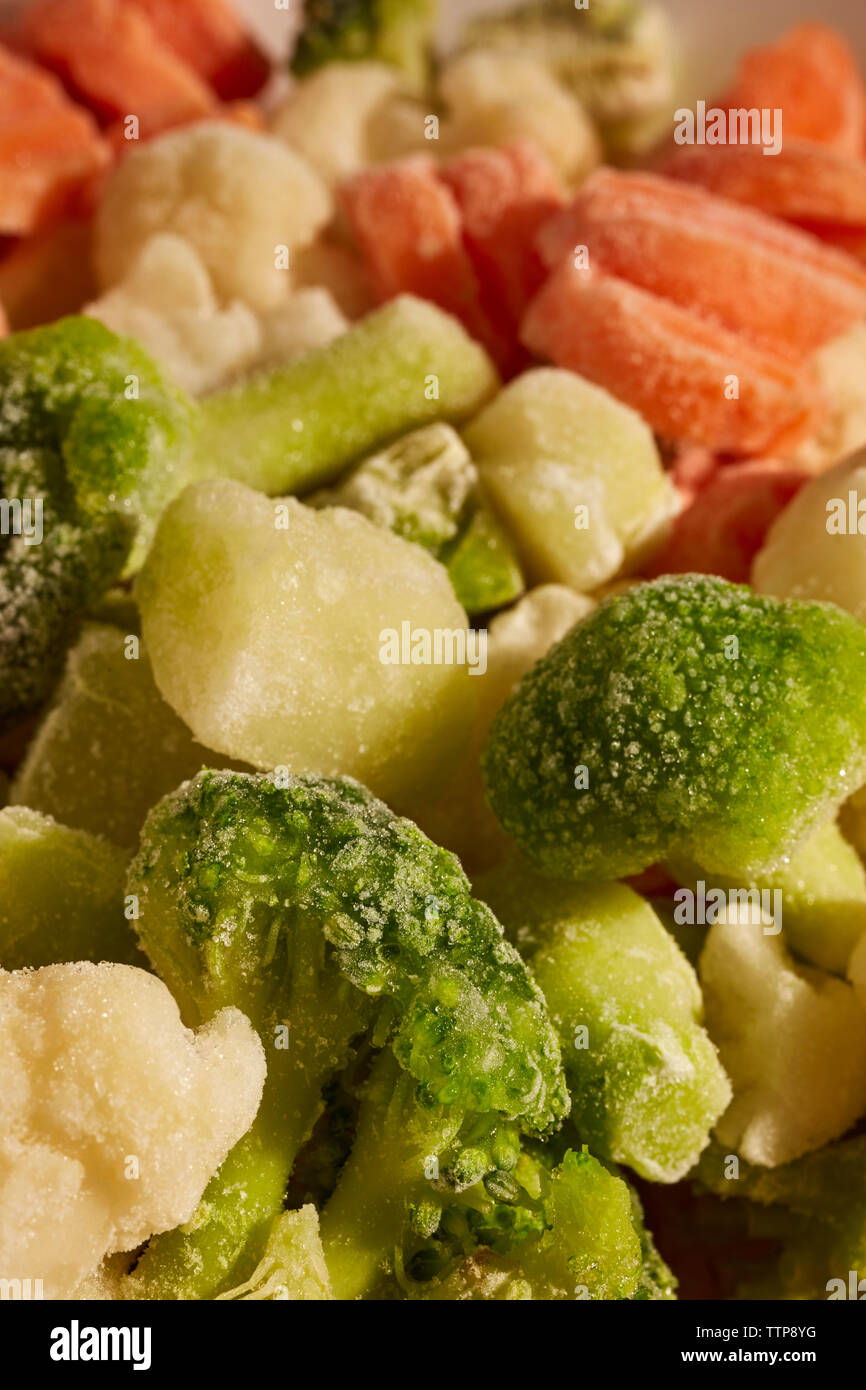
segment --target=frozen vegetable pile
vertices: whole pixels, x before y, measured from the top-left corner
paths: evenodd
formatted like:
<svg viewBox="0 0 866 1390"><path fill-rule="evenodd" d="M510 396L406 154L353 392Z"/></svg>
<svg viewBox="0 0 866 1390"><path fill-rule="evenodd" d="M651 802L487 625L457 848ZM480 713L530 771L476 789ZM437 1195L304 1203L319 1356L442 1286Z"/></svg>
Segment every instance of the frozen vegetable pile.
<svg viewBox="0 0 866 1390"><path fill-rule="evenodd" d="M42 1281L46 1297L123 1300L665 1300L684 1297L824 1298L866 1264L866 492L866 85L843 38L815 23L745 55L717 106L782 111L785 137L771 158L755 142L681 143L672 136L678 58L662 9L633 0L537 0L466 25L451 54L435 49L432 0L309 0L293 51L291 84L222 0L31 0L0 52L0 1181L0 1279Z"/></svg>

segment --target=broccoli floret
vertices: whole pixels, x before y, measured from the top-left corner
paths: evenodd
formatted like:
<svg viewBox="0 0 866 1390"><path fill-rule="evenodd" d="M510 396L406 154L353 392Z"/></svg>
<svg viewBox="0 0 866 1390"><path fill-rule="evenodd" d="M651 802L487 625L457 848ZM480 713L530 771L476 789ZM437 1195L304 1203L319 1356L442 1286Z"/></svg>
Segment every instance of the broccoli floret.
<svg viewBox="0 0 866 1390"><path fill-rule="evenodd" d="M606 600L531 670L494 720L483 759L487 790L494 813L543 873L566 879L614 878L638 873L661 858L684 854L711 871L734 875L739 883L779 863L803 839L831 819L836 808L866 778L866 629L833 605L768 599L714 577L690 575L662 578Z"/></svg>
<svg viewBox="0 0 866 1390"><path fill-rule="evenodd" d="M425 85L430 71L433 30L436 14L436 0L304 0L304 19L291 64L291 71L297 76L304 76L328 63L342 61L377 60L401 69L413 84L420 87Z"/></svg>
<svg viewBox="0 0 866 1390"><path fill-rule="evenodd" d="M501 607L519 597L525 587L521 569L509 539L480 496L477 470L457 432L446 423L438 422L411 433L357 466L337 487L316 492L308 501L312 506L342 506L359 512L370 520L425 548L448 569L458 601L471 615Z"/></svg>
<svg viewBox="0 0 866 1390"><path fill-rule="evenodd" d="M72 318L11 336L0 343L0 486L9 510L0 539L0 726L13 724L46 699L59 675L65 650L74 637L79 614L101 596L124 570L138 563L163 505L184 483L194 408L162 378L157 368L134 342L116 337L92 319Z"/></svg>
<svg viewBox="0 0 866 1390"><path fill-rule="evenodd" d="M137 926L141 943L189 1019L204 1019L229 1002L242 1006L264 1040L270 1064L264 1098L253 1128L232 1153L204 1196L199 1220L152 1242L130 1280L139 1297L207 1297L248 1279L262 1253L269 1225L280 1209L294 1158L322 1111L322 1086L344 1063L352 1039L368 1025L377 1000L374 1040L387 1050L420 1116L446 1114L448 1127L463 1140L453 1153L454 1170L475 1180L496 1163L495 1134L506 1121L540 1136L556 1126L569 1109L556 1036L537 988L490 910L473 898L459 863L353 781L312 776L282 778L206 771L160 803L149 816L128 885L140 904Z"/></svg>
<svg viewBox="0 0 866 1390"><path fill-rule="evenodd" d="M513 1171L491 1177L442 1206L438 1225L405 1266L400 1280L404 1293L411 1299L438 1300L580 1300L641 1299L663 1296L655 1288L673 1288L672 1276L657 1256L651 1266L646 1255L654 1248L643 1229L641 1210L627 1184L583 1148L565 1150L556 1162L546 1152L525 1150Z"/></svg>

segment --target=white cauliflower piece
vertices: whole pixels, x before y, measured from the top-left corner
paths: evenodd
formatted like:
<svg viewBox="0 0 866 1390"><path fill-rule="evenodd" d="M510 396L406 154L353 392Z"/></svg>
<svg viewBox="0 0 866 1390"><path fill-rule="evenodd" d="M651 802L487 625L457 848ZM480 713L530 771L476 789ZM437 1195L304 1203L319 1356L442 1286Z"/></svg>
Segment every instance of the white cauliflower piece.
<svg viewBox="0 0 866 1390"><path fill-rule="evenodd" d="M84 310L115 333L132 337L163 364L176 383L195 396L213 389L257 360L262 347L262 329L254 312L239 300L221 309L207 270L193 245L184 238L167 232L149 238L125 278Z"/></svg>
<svg viewBox="0 0 866 1390"><path fill-rule="evenodd" d="M281 247L292 250L310 243L332 215L332 199L320 178L299 155L278 139L228 123L204 122L171 132L146 143L122 160L106 183L96 220L95 261L102 286L111 287L128 274L145 243L158 232L172 232L185 238L196 248L223 305L238 299L263 312L287 295L291 282L290 272L281 263Z"/></svg>
<svg viewBox="0 0 866 1390"><path fill-rule="evenodd" d="M297 83L275 117L272 126L273 134L300 153L330 186L384 156L377 152L372 126L378 112L403 90L397 69L376 62L331 63ZM423 141L423 115L418 124L419 143Z"/></svg>
<svg viewBox="0 0 866 1390"><path fill-rule="evenodd" d="M326 346L348 329L350 323L338 306L329 290L322 286L299 290L260 318L261 343L253 364L256 369L269 367L288 362L306 352Z"/></svg>
<svg viewBox="0 0 866 1390"><path fill-rule="evenodd" d="M795 964L779 935L765 934L764 926L774 926L769 918L752 923L748 906L727 909L709 931L699 964L705 1009L705 1024L733 1086L734 1098L715 1129L719 1140L753 1164L773 1167L790 1161L841 1136L866 1109L866 1016L851 986L819 970Z"/></svg>
<svg viewBox="0 0 866 1390"><path fill-rule="evenodd" d="M247 1018L235 1008L223 1009L195 1034L183 1026L174 997L157 977L129 965L76 963L0 974L0 1278L42 1278L45 1298L64 1298L97 1270L105 1254L133 1249L154 1233L175 1228L190 1218L210 1177L251 1124L260 1102L265 1073L263 1047Z"/></svg>
<svg viewBox="0 0 866 1390"><path fill-rule="evenodd" d="M442 128L442 142L449 153L471 146L508 144L519 138L532 138L544 150L567 184L577 185L601 162L602 152L598 134L582 104L553 75L544 63L531 56L491 49L475 49L460 54L445 64L439 79L439 90L450 112Z"/></svg>

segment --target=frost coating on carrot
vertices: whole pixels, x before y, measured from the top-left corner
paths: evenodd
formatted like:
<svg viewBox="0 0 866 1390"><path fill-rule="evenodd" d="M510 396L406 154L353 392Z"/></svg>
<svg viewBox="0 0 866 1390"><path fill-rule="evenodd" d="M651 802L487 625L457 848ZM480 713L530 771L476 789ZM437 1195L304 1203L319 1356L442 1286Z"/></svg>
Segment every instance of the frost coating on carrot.
<svg viewBox="0 0 866 1390"><path fill-rule="evenodd" d="M763 214L695 188L649 174L622 173L605 169L591 176L571 205L545 223L538 240L546 262L552 267L584 245L591 264L696 313L725 330L736 333L761 350L798 362L866 317L866 271L802 231L780 225Z"/></svg>
<svg viewBox="0 0 866 1390"><path fill-rule="evenodd" d="M717 104L727 109L782 109L784 137L818 142L857 158L862 154L866 124L866 93L856 57L840 33L820 23L802 23L771 45L749 50L741 60L731 88Z"/></svg>
<svg viewBox="0 0 866 1390"><path fill-rule="evenodd" d="M773 866L813 829L829 820L837 806L866 779L866 629L833 605L780 602L714 578L694 575L657 580L606 601L535 666L495 718L483 759L488 796L498 818L542 872L561 878L588 879L636 874L673 851L689 855L710 870L741 875Z"/></svg>
<svg viewBox="0 0 866 1390"><path fill-rule="evenodd" d="M207 115L216 104L213 93L197 73L163 44L145 14L125 0L34 0L22 14L22 39L39 62L56 72L105 123L134 113L149 132Z"/></svg>
<svg viewBox="0 0 866 1390"><path fill-rule="evenodd" d="M812 377L783 358L756 349L739 336L712 326L698 315L603 271L581 268L568 260L553 274L532 303L522 324L521 339L532 352L591 379L639 412L658 434L723 450L754 453L769 449L783 431L798 435L812 425L816 407Z"/></svg>
<svg viewBox="0 0 866 1390"><path fill-rule="evenodd" d="M0 151L0 234L14 236L27 235L56 220L70 209L87 185L109 163L109 153L90 114L70 100L55 77L0 46L0 126L3 130Z"/></svg>

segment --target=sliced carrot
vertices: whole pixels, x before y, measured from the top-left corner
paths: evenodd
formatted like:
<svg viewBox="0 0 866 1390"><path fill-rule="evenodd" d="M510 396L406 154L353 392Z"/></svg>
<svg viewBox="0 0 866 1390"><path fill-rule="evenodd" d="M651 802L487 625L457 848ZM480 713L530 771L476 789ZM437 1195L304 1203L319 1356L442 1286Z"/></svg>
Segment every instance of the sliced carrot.
<svg viewBox="0 0 866 1390"><path fill-rule="evenodd" d="M109 153L90 114L72 102L54 76L0 47L0 233L13 236L26 235L64 215L74 205L88 181L109 163Z"/></svg>
<svg viewBox="0 0 866 1390"><path fill-rule="evenodd" d="M123 0L35 0L22 15L22 39L37 59L62 77L67 86L107 124L134 115L149 133L206 115L215 105L215 97L204 81L160 40L146 15Z"/></svg>
<svg viewBox="0 0 866 1390"><path fill-rule="evenodd" d="M810 478L808 471L775 459L758 459L718 467L707 482L691 498L675 520L669 540L643 570L646 578L663 574L696 572L718 575L733 582L748 582L754 560L776 518Z"/></svg>
<svg viewBox="0 0 866 1390"><path fill-rule="evenodd" d="M267 59L244 29L235 9L225 0L126 0L134 7L146 15L162 43L209 84L223 101L251 97L259 91L267 80L270 69Z"/></svg>
<svg viewBox="0 0 866 1390"><path fill-rule="evenodd" d="M437 177L435 162L426 156L416 156L390 165L366 170L345 181L339 191L340 204L363 255L375 291L382 301L404 292L426 298L458 317L472 334L502 360L510 345L495 332L482 307L480 281L463 241L460 211L451 190Z"/></svg>
<svg viewBox="0 0 866 1390"><path fill-rule="evenodd" d="M592 264L703 316L720 327L739 333L756 347L798 362L866 316L866 272L800 230L783 227L763 214L728 202L702 189L685 189L668 179L603 170L589 179L571 205L545 226L539 239L549 261L562 252L573 256L575 246L585 246Z"/></svg>
<svg viewBox="0 0 866 1390"><path fill-rule="evenodd" d="M461 213L464 240L487 297L502 307L516 327L529 302L545 280L545 267L534 243L540 228L565 201L561 181L544 152L529 140L521 140L499 149L471 149L442 165L440 176L451 190Z"/></svg>
<svg viewBox="0 0 866 1390"><path fill-rule="evenodd" d="M783 429L800 429L805 433L813 424L818 402L810 374L787 361L756 349L736 335L712 326L697 315L601 270L583 270L567 260L555 271L531 305L522 325L522 340L533 353L586 376L640 412L659 435L735 452L759 452Z"/></svg>
<svg viewBox="0 0 866 1390"><path fill-rule="evenodd" d="M716 104L724 109L734 108L783 110L783 139L807 140L824 144L855 157L861 154L866 123L866 91L854 53L839 32L818 22L800 23L774 44L749 50L741 60L731 88Z"/></svg>
<svg viewBox="0 0 866 1390"><path fill-rule="evenodd" d="M2 304L0 304L0 338L5 337L9 331L9 326L8 319L3 308Z"/></svg>
<svg viewBox="0 0 866 1390"><path fill-rule="evenodd" d="M778 156L765 156L754 146L681 146L665 160L663 172L672 177L699 184L718 194L792 222L813 227L825 224L841 228L866 228L866 163L808 142L786 141Z"/></svg>

